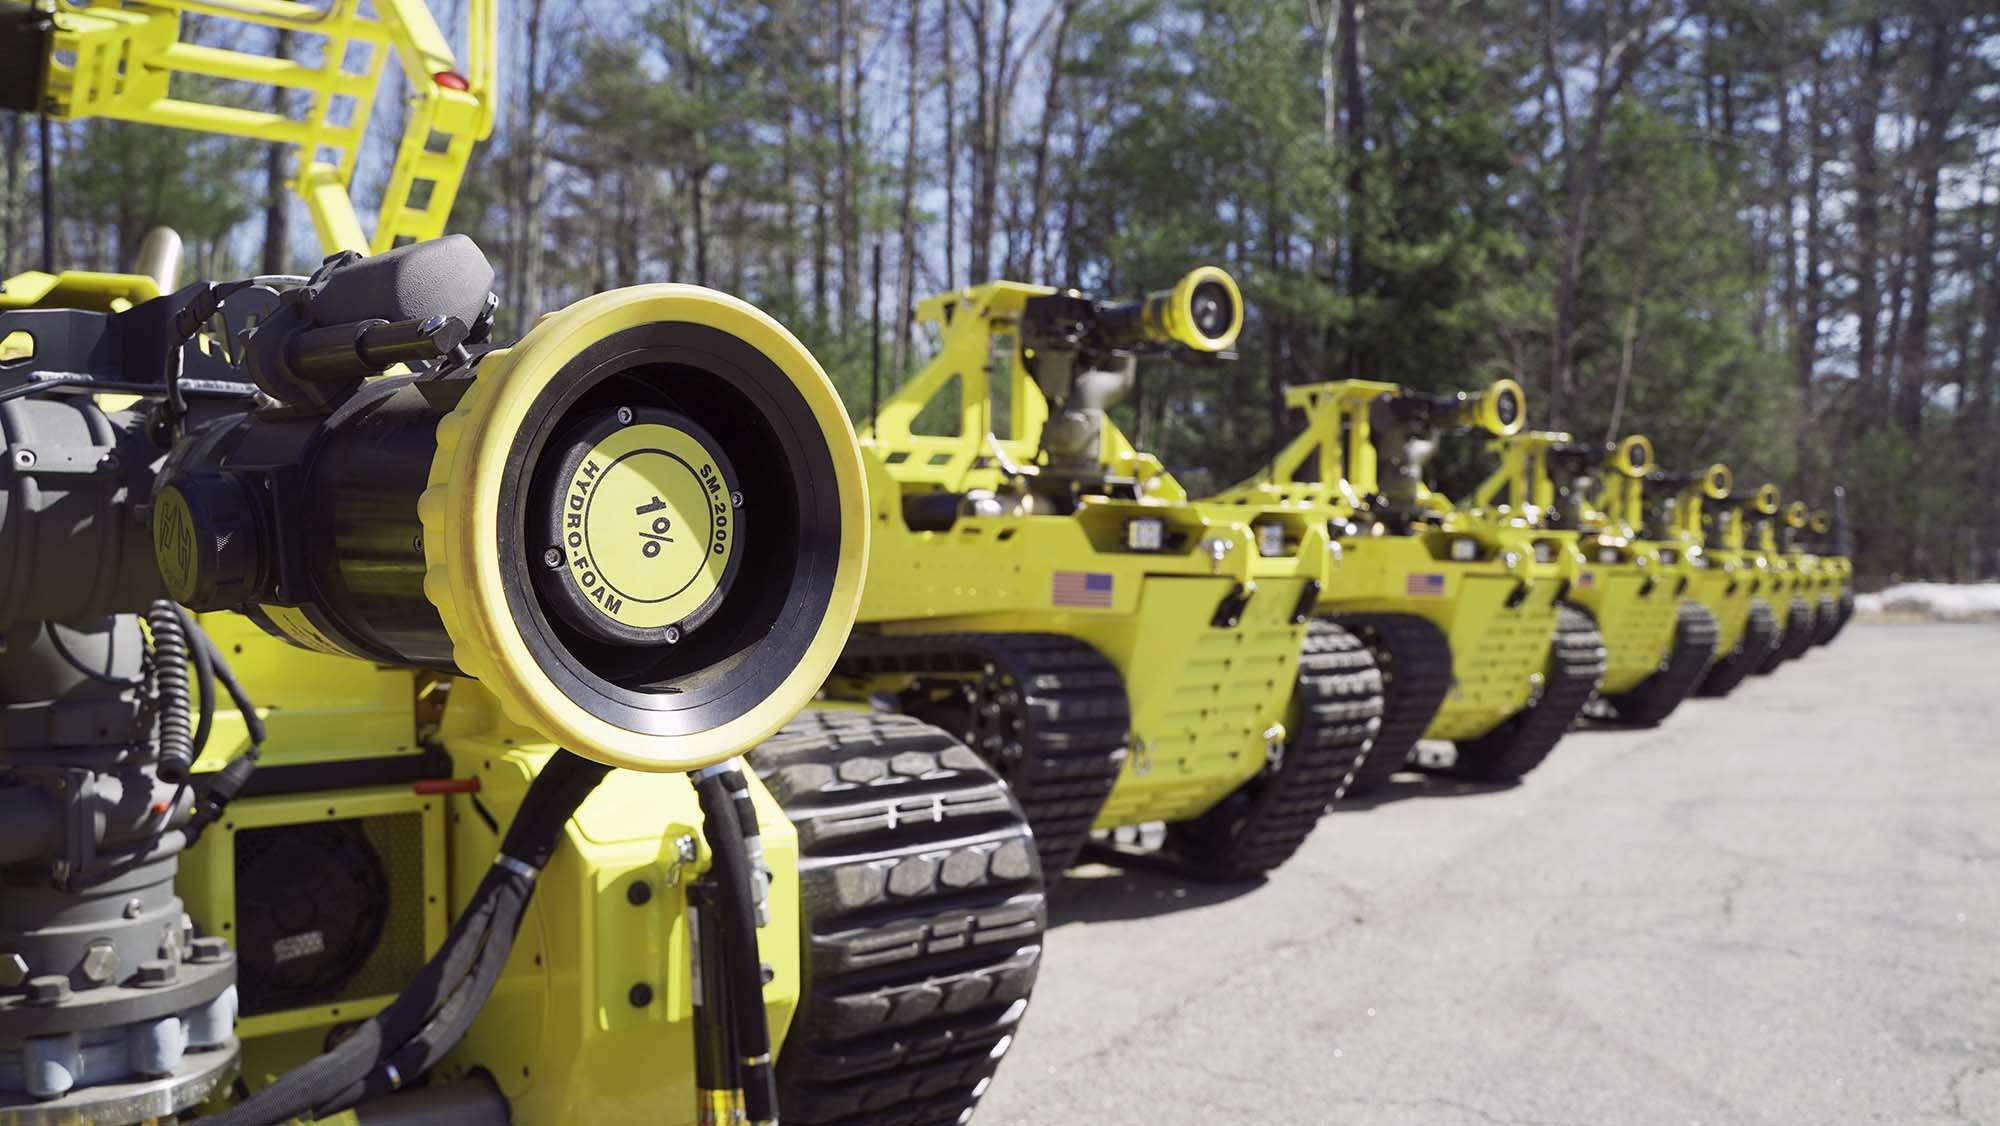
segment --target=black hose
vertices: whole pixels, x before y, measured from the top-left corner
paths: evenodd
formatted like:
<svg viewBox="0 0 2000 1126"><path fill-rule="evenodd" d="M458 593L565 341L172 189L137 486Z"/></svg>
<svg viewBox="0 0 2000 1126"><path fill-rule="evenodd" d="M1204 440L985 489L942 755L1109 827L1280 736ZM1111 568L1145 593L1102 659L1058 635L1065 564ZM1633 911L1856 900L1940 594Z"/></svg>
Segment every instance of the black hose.
<svg viewBox="0 0 2000 1126"><path fill-rule="evenodd" d="M746 1112L750 1122L769 1122L777 1117L776 1093L768 1019L764 1004L761 958L758 951L755 879L743 823L738 816L738 800L748 804L747 785L740 771L733 766L725 770L705 772L696 776L697 793L704 816L704 834L715 860L710 875L717 886L728 980L723 985L735 1034L734 1054L742 1079Z"/></svg>
<svg viewBox="0 0 2000 1126"><path fill-rule="evenodd" d="M606 774L608 768L559 749L532 782L502 842L500 853L437 953L392 1002L331 1051L283 1075L245 1101L207 1120L212 1126L271 1126L303 1115L328 1116L378 1089L388 1091L417 1079L418 1074L388 1069L411 1041L425 1041L413 1058L436 1058L449 1050L491 994L531 897L534 878L553 855L569 817Z"/></svg>
<svg viewBox="0 0 2000 1126"><path fill-rule="evenodd" d="M192 709L188 676L188 644L178 607L166 600L157 600L148 608L147 621L151 635L154 661L153 677L160 704L157 775L171 784L186 781L193 761Z"/></svg>
<svg viewBox="0 0 2000 1126"><path fill-rule="evenodd" d="M261 747L266 741L266 727L256 707L236 676L220 648L205 631L194 624L191 635L209 655L215 678L220 682L241 715L250 743L255 747Z"/></svg>
<svg viewBox="0 0 2000 1126"><path fill-rule="evenodd" d="M190 762L198 760L203 752L212 733L216 704L216 653L205 633L188 613L177 605L173 607L179 618L195 671L200 700L199 709L192 741ZM184 777L165 779L173 782L186 781Z"/></svg>

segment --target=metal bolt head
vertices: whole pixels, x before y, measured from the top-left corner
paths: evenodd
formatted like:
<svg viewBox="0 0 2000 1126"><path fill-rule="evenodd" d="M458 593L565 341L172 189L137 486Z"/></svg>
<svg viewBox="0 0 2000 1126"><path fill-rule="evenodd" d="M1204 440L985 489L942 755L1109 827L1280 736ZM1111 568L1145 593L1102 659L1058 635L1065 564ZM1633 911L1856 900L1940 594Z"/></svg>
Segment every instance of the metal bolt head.
<svg viewBox="0 0 2000 1126"><path fill-rule="evenodd" d="M675 844L676 854L681 861L692 863L698 856L695 838L691 835L682 835L676 839Z"/></svg>
<svg viewBox="0 0 2000 1126"><path fill-rule="evenodd" d="M545 567L552 570L561 568L564 560L562 550L556 546L550 546L542 553L542 561Z"/></svg>
<svg viewBox="0 0 2000 1126"><path fill-rule="evenodd" d="M58 974L37 976L28 980L26 994L26 999L29 1004L38 1005L56 1005L67 999L71 993L68 977Z"/></svg>
<svg viewBox="0 0 2000 1126"><path fill-rule="evenodd" d="M743 493L739 490L731 492L730 497L732 507L741 508L744 502Z"/></svg>
<svg viewBox="0 0 2000 1126"><path fill-rule="evenodd" d="M30 967L24 958L19 953L9 952L0 955L0 988L18 988L27 980Z"/></svg>
<svg viewBox="0 0 2000 1126"><path fill-rule="evenodd" d="M666 628L664 636L666 643L670 645L678 644L682 637L682 630L676 625L671 625Z"/></svg>
<svg viewBox="0 0 2000 1126"><path fill-rule="evenodd" d="M140 963L134 984L140 987L156 987L172 983L178 977L178 963L163 959L155 959Z"/></svg>
<svg viewBox="0 0 2000 1126"><path fill-rule="evenodd" d="M219 936L196 937L191 944L190 961L197 963L213 963L225 960L231 955L227 940Z"/></svg>
<svg viewBox="0 0 2000 1126"><path fill-rule="evenodd" d="M630 408L622 406L616 409L616 417L618 422L622 425L627 425L631 424L634 418L634 413Z"/></svg>
<svg viewBox="0 0 2000 1126"><path fill-rule="evenodd" d="M33 450L22 448L14 451L12 458L14 464L17 468L24 469L30 468L36 463L37 457Z"/></svg>
<svg viewBox="0 0 2000 1126"><path fill-rule="evenodd" d="M82 960L81 971L84 977L98 985L110 981L117 971L119 960L116 949L109 941L96 941L88 947Z"/></svg>
<svg viewBox="0 0 2000 1126"><path fill-rule="evenodd" d="M144 905L141 899L135 897L127 900L122 907L122 916L127 919L136 919L143 913Z"/></svg>

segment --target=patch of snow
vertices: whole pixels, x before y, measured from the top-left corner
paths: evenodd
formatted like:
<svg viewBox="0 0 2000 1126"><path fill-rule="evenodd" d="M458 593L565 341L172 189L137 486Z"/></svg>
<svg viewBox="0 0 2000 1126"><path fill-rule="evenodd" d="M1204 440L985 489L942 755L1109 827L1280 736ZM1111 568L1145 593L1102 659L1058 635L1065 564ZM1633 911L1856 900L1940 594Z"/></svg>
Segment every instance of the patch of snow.
<svg viewBox="0 0 2000 1126"><path fill-rule="evenodd" d="M1971 584L1908 583L1892 586L1878 593L1857 595L1856 610L1862 613L1887 613L1914 614L1938 620L1967 620L2000 617L2000 582Z"/></svg>

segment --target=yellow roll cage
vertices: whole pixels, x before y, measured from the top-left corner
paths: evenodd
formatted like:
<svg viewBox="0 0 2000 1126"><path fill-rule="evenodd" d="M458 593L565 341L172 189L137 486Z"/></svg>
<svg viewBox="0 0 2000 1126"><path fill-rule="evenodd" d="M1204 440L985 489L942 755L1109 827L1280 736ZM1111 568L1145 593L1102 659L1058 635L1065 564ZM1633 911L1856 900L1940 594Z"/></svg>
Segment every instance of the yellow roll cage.
<svg viewBox="0 0 2000 1126"><path fill-rule="evenodd" d="M467 54L462 68L430 12L419 0L372 0L365 14L360 0L327 0L319 4L287 0L58 0L54 7L43 109L56 120L107 118L292 145L294 152L290 189L304 201L326 251L381 252L401 243L441 236L475 144L491 135L495 111L497 0L468 0ZM393 54L410 88L404 127L371 238L364 231L349 193L384 69ZM187 42L186 15L216 21L294 33L308 49L293 54L310 59L316 41L318 62ZM284 113L196 99L175 77L197 77L308 93L305 105Z"/></svg>

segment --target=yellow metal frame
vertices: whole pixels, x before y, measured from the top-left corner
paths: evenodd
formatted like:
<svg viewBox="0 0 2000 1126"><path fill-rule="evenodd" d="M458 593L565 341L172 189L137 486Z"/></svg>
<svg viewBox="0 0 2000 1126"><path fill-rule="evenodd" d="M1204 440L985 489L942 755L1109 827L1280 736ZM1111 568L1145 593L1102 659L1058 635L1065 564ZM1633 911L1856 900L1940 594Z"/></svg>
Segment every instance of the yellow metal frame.
<svg viewBox="0 0 2000 1126"><path fill-rule="evenodd" d="M1056 632L1088 641L1117 666L1125 682L1132 719L1131 753L1098 821L1099 827L1191 819L1258 774L1285 726L1306 626L1291 619L1310 582L1330 583L1339 564L1325 527L1294 520L1284 558L1261 558L1252 530L1239 515L1188 505L1183 486L1107 421L1100 453L1106 472L1138 480L1138 500L1087 495L1073 514L1049 514L1024 505L1000 515L962 515L947 531L914 531L902 516L904 496L1021 488L1016 470L1033 465L1050 407L1018 353L1019 320L1027 298L1056 292L1046 287L996 282L928 298L917 307L919 321L940 326L942 348L928 364L890 396L862 436L875 534L859 619L863 628L883 633L980 632ZM1086 571L1110 576L1109 606L1055 606L1052 584L1060 571ZM1122 536L1126 521L1141 516L1163 520L1169 547L1159 552L1126 551ZM1215 625L1216 608L1236 591L1249 598L1236 626ZM916 432L919 417L949 409L957 434ZM896 686L834 681L828 691L850 700ZM996 434L999 396L1010 408Z"/></svg>
<svg viewBox="0 0 2000 1126"><path fill-rule="evenodd" d="M1417 508L1435 518L1430 530L1390 529L1366 518L1366 501L1381 491L1380 464L1371 412L1378 401L1405 393L1397 384L1352 379L1286 388L1287 405L1305 415L1305 426L1258 474L1197 504L1202 512L1250 520L1253 526L1277 518L1320 529L1354 525L1336 538L1336 569L1322 585L1315 609L1317 613L1371 612L1409 615L1428 621L1445 633L1453 656L1452 685L1425 738L1459 740L1484 735L1531 703L1541 682L1557 621L1556 599L1564 572L1562 561L1537 559L1533 519L1513 509L1461 510L1422 483L1417 483ZM1462 422L1491 432L1506 429L1489 407L1499 393L1522 394L1518 385L1505 380L1465 399ZM1455 558L1454 544L1469 540L1472 558Z"/></svg>
<svg viewBox="0 0 2000 1126"><path fill-rule="evenodd" d="M490 135L495 115L497 0L469 0L464 68L421 0L330 0L318 5L290 0L151 0L142 6L107 0L59 0L45 102L51 116L68 121L100 117L292 145L295 151L290 187L305 201L326 251L379 251L442 234L475 144ZM371 237L363 229L349 193L384 71L392 55L409 85L403 132ZM294 33L299 45L290 59L184 41L187 15ZM264 91L257 103L270 105L270 90L297 90L307 94L300 112L285 113L200 98L187 88L191 79L206 79ZM348 65L353 53L363 55L357 70ZM299 60L317 53L317 64Z"/></svg>

